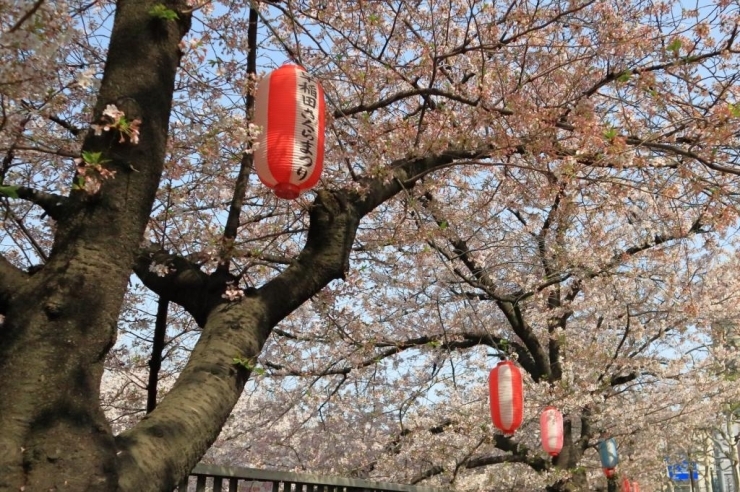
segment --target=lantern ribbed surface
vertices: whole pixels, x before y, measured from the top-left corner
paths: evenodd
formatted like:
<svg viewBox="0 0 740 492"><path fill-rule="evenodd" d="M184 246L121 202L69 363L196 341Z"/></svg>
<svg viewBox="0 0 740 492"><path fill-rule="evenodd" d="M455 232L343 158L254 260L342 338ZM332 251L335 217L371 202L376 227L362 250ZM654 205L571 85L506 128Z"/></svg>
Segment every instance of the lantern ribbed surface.
<svg viewBox="0 0 740 492"><path fill-rule="evenodd" d="M279 198L294 199L302 192L311 188L317 184L323 167L324 147L324 97L322 87L299 65L287 64L270 73L259 84L255 98L255 122L261 129L254 157L255 170L262 183L271 188Z"/></svg>
<svg viewBox="0 0 740 492"><path fill-rule="evenodd" d="M540 425L542 444L544 450L551 456L557 456L562 449L563 443L563 417L561 412L554 407L548 406L543 411L540 418Z"/></svg>
<svg viewBox="0 0 740 492"><path fill-rule="evenodd" d="M523 417L523 390L521 372L515 364L509 361L502 361L490 372L489 379L490 405L491 415L494 425L506 434L513 434L517 428L521 425Z"/></svg>

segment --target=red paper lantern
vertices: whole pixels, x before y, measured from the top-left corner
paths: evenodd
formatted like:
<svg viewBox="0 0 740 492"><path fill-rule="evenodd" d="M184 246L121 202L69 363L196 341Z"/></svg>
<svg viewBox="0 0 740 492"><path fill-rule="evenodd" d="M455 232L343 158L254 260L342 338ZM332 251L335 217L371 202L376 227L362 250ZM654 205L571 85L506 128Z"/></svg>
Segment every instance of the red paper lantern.
<svg viewBox="0 0 740 492"><path fill-rule="evenodd" d="M489 379L490 405L492 419L495 426L506 434L513 434L523 421L523 390L521 373L518 367L510 361L502 361L490 372Z"/></svg>
<svg viewBox="0 0 740 492"><path fill-rule="evenodd" d="M632 492L630 480L625 476L622 480L622 492Z"/></svg>
<svg viewBox="0 0 740 492"><path fill-rule="evenodd" d="M261 182L271 188L279 198L294 199L302 192L315 186L319 179L323 166L324 142L324 97L322 87L299 65L287 64L270 73L258 86L255 99L255 122L261 129L254 155L254 167Z"/></svg>
<svg viewBox="0 0 740 492"><path fill-rule="evenodd" d="M631 492L640 492L640 490L639 485L637 481L633 481L632 483L632 487Z"/></svg>
<svg viewBox="0 0 740 492"><path fill-rule="evenodd" d="M541 436L543 449L551 456L557 456L561 451L563 444L563 416L554 406L548 406L543 411L540 418Z"/></svg>
<svg viewBox="0 0 740 492"><path fill-rule="evenodd" d="M614 476L615 472L615 468L606 468L607 467L603 468L603 470L604 473L607 478L611 478Z"/></svg>

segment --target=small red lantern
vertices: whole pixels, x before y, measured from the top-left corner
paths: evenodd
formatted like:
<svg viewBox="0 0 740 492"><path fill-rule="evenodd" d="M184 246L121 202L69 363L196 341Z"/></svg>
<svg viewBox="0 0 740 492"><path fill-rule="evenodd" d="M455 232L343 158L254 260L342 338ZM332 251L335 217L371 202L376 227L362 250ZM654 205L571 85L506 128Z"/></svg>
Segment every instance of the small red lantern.
<svg viewBox="0 0 740 492"><path fill-rule="evenodd" d="M615 468L606 468L607 467L603 468L603 470L604 473L607 478L611 478L614 477L615 473Z"/></svg>
<svg viewBox="0 0 740 492"><path fill-rule="evenodd" d="M633 481L632 483L632 487L631 491L634 492L640 492L640 490L639 485L637 481Z"/></svg>
<svg viewBox="0 0 740 492"><path fill-rule="evenodd" d="M622 492L632 492L631 487L631 483L629 479L625 476L622 480Z"/></svg>
<svg viewBox="0 0 740 492"><path fill-rule="evenodd" d="M543 449L551 456L557 456L562 449L563 443L563 416L554 406L548 406L543 411L540 418L541 436Z"/></svg>
<svg viewBox="0 0 740 492"><path fill-rule="evenodd" d="M323 166L324 142L324 118L325 108L323 91L320 85L299 65L286 64L267 75L257 88L255 99L255 122L261 129L254 155L255 170L262 183L271 188L279 198L294 199L302 192L315 186L319 179Z"/></svg>
<svg viewBox="0 0 740 492"><path fill-rule="evenodd" d="M523 389L521 373L518 367L510 361L502 361L490 372L489 379L490 405L491 415L494 425L506 434L513 434L523 421Z"/></svg>

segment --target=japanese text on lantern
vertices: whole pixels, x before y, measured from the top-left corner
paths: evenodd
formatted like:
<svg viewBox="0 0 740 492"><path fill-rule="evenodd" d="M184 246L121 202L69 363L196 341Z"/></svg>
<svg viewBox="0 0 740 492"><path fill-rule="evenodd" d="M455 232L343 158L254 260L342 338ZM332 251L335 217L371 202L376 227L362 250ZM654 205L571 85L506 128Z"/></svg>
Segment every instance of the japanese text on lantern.
<svg viewBox="0 0 740 492"><path fill-rule="evenodd" d="M305 180L310 174L311 169L314 165L314 151L316 144L316 122L318 118L317 86L308 73L303 71L298 72L299 81L298 85L301 97L301 109L300 114L301 130L299 144L300 154L298 158L299 162L299 166L294 170L301 181Z"/></svg>

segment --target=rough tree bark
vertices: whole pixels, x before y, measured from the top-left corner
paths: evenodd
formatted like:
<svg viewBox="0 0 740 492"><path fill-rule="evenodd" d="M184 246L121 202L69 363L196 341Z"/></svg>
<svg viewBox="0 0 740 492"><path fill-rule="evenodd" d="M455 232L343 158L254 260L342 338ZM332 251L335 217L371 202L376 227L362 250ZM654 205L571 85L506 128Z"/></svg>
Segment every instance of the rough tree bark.
<svg viewBox="0 0 740 492"><path fill-rule="evenodd" d="M103 153L117 173L117 178L106 182L96 198L78 190L55 206L53 217L57 220L55 240L47 263L33 275L24 274L4 261L0 264L0 303L5 317L0 339L0 490L117 490L119 471L116 443L98 402L104 358L116 339L117 320L133 262L145 228L163 167L173 87L180 56L178 44L190 25L188 15L180 15L178 21L165 21L149 15L152 3L142 0L118 1L105 71L95 111L99 118L107 104L114 104L130 118L142 120L140 144L118 143L118 136L108 132L98 136L88 133L83 149ZM181 12L186 2L164 2L170 8Z"/></svg>
<svg viewBox="0 0 740 492"><path fill-rule="evenodd" d="M31 274L20 270L0 256L0 312L4 317L0 334L0 491L171 491L192 469L216 438L241 393L250 373L246 367L234 364L234 358L255 360L274 325L333 280L345 276L349 253L361 218L432 170L462 159L481 155L477 152L448 152L423 158L410 158L391 163L395 180L367 180L365 195L344 191L319 191L310 211L310 226L304 249L284 272L239 302L227 302L221 297L231 276L221 270L208 275L185 259L159 251L141 251L141 243L162 172L175 77L180 57L179 43L190 27L185 1L119 0L95 115L99 118L108 104L115 104L130 120L141 119L141 139L136 146L113 132L86 135L83 150L100 153L117 173L115 179L104 182L100 192L92 197L79 190L66 197L40 197L30 191L25 194L58 222L53 247L47 262ZM152 291L182 305L202 328L202 334L177 382L152 412L135 427L114 437L98 402L104 359L115 342L118 318L129 277L134 271ZM162 3L179 14L177 20L160 19L149 13L153 5ZM148 269L152 261L172 265L171 273L161 278Z"/></svg>

